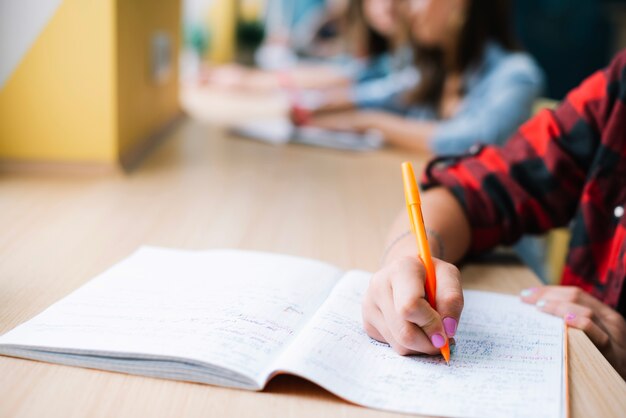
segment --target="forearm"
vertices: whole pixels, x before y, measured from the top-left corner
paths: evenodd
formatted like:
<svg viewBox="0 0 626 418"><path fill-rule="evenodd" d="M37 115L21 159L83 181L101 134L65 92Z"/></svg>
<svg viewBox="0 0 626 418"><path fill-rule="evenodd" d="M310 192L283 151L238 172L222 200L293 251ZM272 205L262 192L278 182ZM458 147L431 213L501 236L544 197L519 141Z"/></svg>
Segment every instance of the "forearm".
<svg viewBox="0 0 626 418"><path fill-rule="evenodd" d="M318 115L329 112L334 112L351 110L355 108L349 88L341 88L339 89L328 89L322 93L323 96L321 105L315 109L310 112L314 115Z"/></svg>
<svg viewBox="0 0 626 418"><path fill-rule="evenodd" d="M333 67L332 66L316 65L311 66L301 66L289 71L290 82L296 87L302 89L320 89L343 88L347 88L351 85L351 80Z"/></svg>
<svg viewBox="0 0 626 418"><path fill-rule="evenodd" d="M389 113L377 112L370 120L371 128L381 132L387 143L417 152L431 152L430 142L435 129L435 123L412 120Z"/></svg>
<svg viewBox="0 0 626 418"><path fill-rule="evenodd" d="M422 194L422 210L432 255L436 257L452 263L459 261L468 251L470 244L471 232L470 225L462 208L449 190L440 187L428 191ZM383 265L401 257L409 256L414 257L418 251L414 235L410 232L411 228L406 210L402 210L397 216L391 228L386 246L387 250L383 258Z"/></svg>
<svg viewBox="0 0 626 418"><path fill-rule="evenodd" d="M429 139L431 134L434 129L434 124L413 121L390 113L380 111L354 110L356 111L332 112L323 112L315 114L309 123L322 128L362 132L373 130L379 131L387 142L418 152L425 152L429 150Z"/></svg>

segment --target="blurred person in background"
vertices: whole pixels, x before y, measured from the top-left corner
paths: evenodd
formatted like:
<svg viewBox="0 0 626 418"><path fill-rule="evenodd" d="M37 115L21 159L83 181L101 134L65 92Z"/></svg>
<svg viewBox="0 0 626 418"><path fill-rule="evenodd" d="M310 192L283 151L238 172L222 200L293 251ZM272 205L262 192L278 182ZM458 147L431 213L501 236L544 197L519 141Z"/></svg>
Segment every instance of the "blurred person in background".
<svg viewBox="0 0 626 418"><path fill-rule="evenodd" d="M415 83L415 73L412 69L412 50L406 43L406 35L396 13L397 3L393 0L326 0L326 10L330 10L328 25L320 27L321 31L334 32L336 37L341 37L341 53L321 59L309 56L297 58L298 49L285 49L284 38L289 36L289 29L274 22L287 19L283 16L297 9L295 4L288 8L282 2L270 3L267 20L269 27L266 44L256 53L261 69L253 69L235 65L222 66L210 71L207 81L217 86L241 89L256 92L266 92L282 88L297 93L299 100L304 102L307 108L344 109L359 105L382 102L393 94L411 86ZM305 31L301 28L294 32L301 33ZM315 14L319 18L319 9ZM309 50L317 48L312 45Z"/></svg>
<svg viewBox="0 0 626 418"><path fill-rule="evenodd" d="M372 101L356 110L337 112L316 111L306 123L331 129L364 131L375 130L380 131L387 143L416 151L440 154L462 154L476 143L502 143L522 123L530 116L533 103L543 89L543 73L530 56L519 51L513 34L509 0L396 0L408 22L417 73L417 83L413 89L393 95L378 102ZM306 120L295 120L300 123Z"/></svg>
<svg viewBox="0 0 626 418"><path fill-rule="evenodd" d="M303 96L317 99L305 101L304 105L307 111L320 112L370 107L388 100L394 95L414 86L417 80L417 74L413 65L413 53L408 41L408 33L399 15L400 11L399 4L396 0L351 0L348 12L348 25L349 53L344 59L342 67L352 81L348 87L304 92ZM297 117L297 112L293 114Z"/></svg>
<svg viewBox="0 0 626 418"><path fill-rule="evenodd" d="M349 0L269 0L266 7L264 21L266 35L263 44L256 54L256 64L263 69L280 69L294 66L302 59L322 59L331 58L343 53L345 47L343 34L345 30L345 20Z"/></svg>
<svg viewBox="0 0 626 418"><path fill-rule="evenodd" d="M265 93L281 89L320 89L349 85L351 81L344 67L328 61L345 51L345 32L347 24L347 14L348 0L270 0L266 3L263 21L265 36L261 46L254 54L257 68L248 67L235 63L209 68L203 75L202 81L216 87L242 90L254 93L258 92Z"/></svg>

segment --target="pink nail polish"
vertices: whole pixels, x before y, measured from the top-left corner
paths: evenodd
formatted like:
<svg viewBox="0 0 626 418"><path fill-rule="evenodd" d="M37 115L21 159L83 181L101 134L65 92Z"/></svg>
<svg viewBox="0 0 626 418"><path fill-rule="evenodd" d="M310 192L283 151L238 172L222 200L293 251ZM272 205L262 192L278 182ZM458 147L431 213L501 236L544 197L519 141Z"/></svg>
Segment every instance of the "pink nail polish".
<svg viewBox="0 0 626 418"><path fill-rule="evenodd" d="M576 317L577 316L573 313L569 313L565 316L565 320L567 321L571 321L575 319Z"/></svg>
<svg viewBox="0 0 626 418"><path fill-rule="evenodd" d="M435 334L431 336L431 341L433 345L437 348L440 348L444 346L445 345L445 341L444 337L440 334Z"/></svg>
<svg viewBox="0 0 626 418"><path fill-rule="evenodd" d="M457 322L454 318L448 317L447 317L443 319L444 328L448 337L450 337L454 336L457 328Z"/></svg>

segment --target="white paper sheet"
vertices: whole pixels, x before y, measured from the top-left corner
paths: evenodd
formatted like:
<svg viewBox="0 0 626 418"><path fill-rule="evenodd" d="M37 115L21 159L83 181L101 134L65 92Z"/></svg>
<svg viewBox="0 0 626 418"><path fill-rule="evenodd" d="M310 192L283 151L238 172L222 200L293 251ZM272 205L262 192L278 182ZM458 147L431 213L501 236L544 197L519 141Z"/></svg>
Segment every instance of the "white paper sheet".
<svg viewBox="0 0 626 418"><path fill-rule="evenodd" d="M361 301L371 275L363 272L348 272L279 363L285 370L306 377L342 397L356 403L375 408L439 416L483 417L562 417L562 394L563 324L560 319L539 312L532 306L522 304L517 297L481 292L465 291L465 306L449 367L441 357L416 356L403 357L395 353L389 346L370 339L363 330L361 315Z"/></svg>
<svg viewBox="0 0 626 418"><path fill-rule="evenodd" d="M321 304L339 277L340 270L320 262L286 256L228 250L200 252L144 248L104 273L25 324L0 337L0 344L43 347L70 348L70 352L80 351L131 354L138 358L174 357L206 362L235 371L256 380L261 380L268 366Z"/></svg>

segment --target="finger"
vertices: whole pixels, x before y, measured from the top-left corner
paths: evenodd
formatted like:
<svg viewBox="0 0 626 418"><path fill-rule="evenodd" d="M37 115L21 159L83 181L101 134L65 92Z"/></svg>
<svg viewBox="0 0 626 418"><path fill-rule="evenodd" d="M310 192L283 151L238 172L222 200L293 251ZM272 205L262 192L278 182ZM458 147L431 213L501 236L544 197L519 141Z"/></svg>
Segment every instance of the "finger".
<svg viewBox="0 0 626 418"><path fill-rule="evenodd" d="M381 309L389 334L390 339L394 341L393 347L398 353L406 352L435 355L439 353L439 348L435 347L421 328L409 321L404 320L398 315L392 303L385 309Z"/></svg>
<svg viewBox="0 0 626 418"><path fill-rule="evenodd" d="M447 336L451 337L455 335L464 304L463 293L460 278L460 273L457 267L438 259L434 259L437 278L436 303L439 314L443 319L444 330Z"/></svg>
<svg viewBox="0 0 626 418"><path fill-rule="evenodd" d="M389 344L399 355L407 355L422 354L422 353L411 349L398 342L393 335L393 334L389 329L385 318L379 309L378 314L371 317L371 323L369 324L374 331L372 337L377 340Z"/></svg>
<svg viewBox="0 0 626 418"><path fill-rule="evenodd" d="M606 311L610 309L601 302L580 288L575 286L543 286L541 287L536 287L523 290L520 294L521 297L524 302L534 304L541 299L547 299L573 303L586 306L592 309L597 313L606 313Z"/></svg>
<svg viewBox="0 0 626 418"><path fill-rule="evenodd" d="M364 321L364 328L369 337L376 340L380 342L387 343L387 341L384 337L372 323L368 321Z"/></svg>
<svg viewBox="0 0 626 418"><path fill-rule="evenodd" d="M559 300L543 299L539 299L535 305L540 311L563 318L569 314L573 314L579 317L585 317L594 320L594 315L593 310L585 306Z"/></svg>
<svg viewBox="0 0 626 418"><path fill-rule="evenodd" d="M409 348L428 353L436 354L439 348L446 344L447 338L440 315L433 309L425 298L424 282L425 272L424 266L416 259L406 259L398 264L391 278L392 306L385 306L379 305L391 330L400 343L407 343ZM428 344L424 343L424 333L428 338Z"/></svg>
<svg viewBox="0 0 626 418"><path fill-rule="evenodd" d="M333 115L334 116L327 116L321 115L323 116L315 116L309 119L307 124L313 126L320 128L331 129L335 129L340 130L345 129L345 123L343 123Z"/></svg>
<svg viewBox="0 0 626 418"><path fill-rule="evenodd" d="M610 341L609 335L604 328L595 317L593 310L587 306L577 304L560 300L546 299L552 295L549 293L544 293L545 299L539 299L536 304L537 308L543 312L551 314L562 318L570 325L576 328L583 330L597 347L601 349L607 347Z"/></svg>
<svg viewBox="0 0 626 418"><path fill-rule="evenodd" d="M379 273L373 276L365 296L362 307L362 314L366 331L371 337L380 341L388 343L397 352L402 355L415 354L419 353L408 346L399 342L394 336L389 326L397 326L395 322L390 325L385 317L383 312L379 306L387 306L389 311L393 311L393 304L391 300L391 294L388 275L392 272L388 271ZM409 338L408 333L405 338ZM423 336L424 340L427 337Z"/></svg>
<svg viewBox="0 0 626 418"><path fill-rule="evenodd" d="M585 317L590 319L608 335L611 335L604 322L604 318L597 315L593 309L587 306L558 300L544 299L539 299L536 304L537 308L544 312L563 318L570 314L573 314L579 317ZM545 297L550 296L547 293Z"/></svg>
<svg viewBox="0 0 626 418"><path fill-rule="evenodd" d="M369 288L362 303L362 318L365 330L369 337L381 342L387 342L374 324L381 322L376 319L377 316L382 316L382 314L371 298L371 291Z"/></svg>
<svg viewBox="0 0 626 418"><path fill-rule="evenodd" d="M589 318L584 316L578 316L574 313L569 313L565 315L564 321L570 326L583 330L598 349L603 350L610 345L610 338L608 334Z"/></svg>
<svg viewBox="0 0 626 418"><path fill-rule="evenodd" d="M546 292L546 288L550 288L553 286L540 286L542 287L537 286L537 287L526 288L520 292L520 297L523 302L531 304L535 304L538 300L542 298Z"/></svg>

